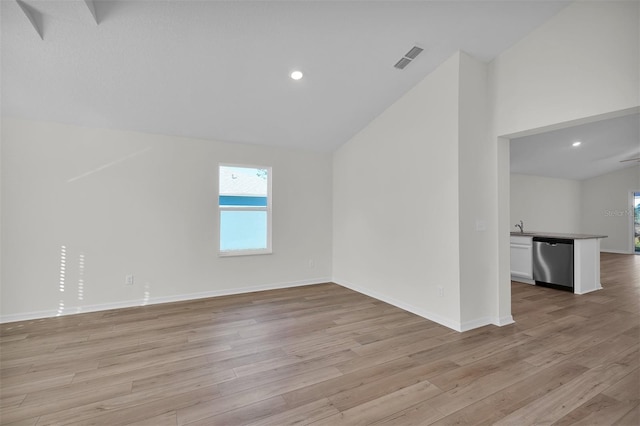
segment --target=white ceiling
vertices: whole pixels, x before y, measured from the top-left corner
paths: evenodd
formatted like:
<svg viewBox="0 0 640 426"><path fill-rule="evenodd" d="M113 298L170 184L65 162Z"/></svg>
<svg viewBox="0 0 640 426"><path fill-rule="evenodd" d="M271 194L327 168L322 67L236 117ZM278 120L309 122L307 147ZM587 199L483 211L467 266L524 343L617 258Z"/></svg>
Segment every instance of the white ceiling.
<svg viewBox="0 0 640 426"><path fill-rule="evenodd" d="M488 62L566 6L568 1L509 0L489 1L199 1L87 1L94 5L98 26L84 0L50 1L24 0L42 34L42 40L15 0L1 1L1 62L2 114L6 116L173 135L330 151L340 146L458 49ZM426 50L402 72L392 67L414 44ZM301 69L306 76L297 83L288 77L292 69Z"/></svg>
<svg viewBox="0 0 640 426"><path fill-rule="evenodd" d="M640 163L632 161L626 162L620 161L640 157L640 114L624 116L519 138L512 138L510 148L511 162L511 173L579 180L587 179L627 167L640 167ZM582 142L579 147L573 147L572 143L578 141Z"/></svg>

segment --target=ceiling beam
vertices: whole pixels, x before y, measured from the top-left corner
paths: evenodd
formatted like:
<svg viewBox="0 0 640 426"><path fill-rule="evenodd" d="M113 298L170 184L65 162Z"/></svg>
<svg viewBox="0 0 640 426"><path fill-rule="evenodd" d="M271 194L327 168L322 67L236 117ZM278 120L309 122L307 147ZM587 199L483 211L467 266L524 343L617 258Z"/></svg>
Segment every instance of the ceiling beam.
<svg viewBox="0 0 640 426"><path fill-rule="evenodd" d="M43 40L42 24L42 18L41 14L23 1L21 0L16 0L16 2L19 6L37 33L39 37Z"/></svg>
<svg viewBox="0 0 640 426"><path fill-rule="evenodd" d="M89 10L96 24L99 25L99 23L95 7L94 0L84 0L84 2Z"/></svg>

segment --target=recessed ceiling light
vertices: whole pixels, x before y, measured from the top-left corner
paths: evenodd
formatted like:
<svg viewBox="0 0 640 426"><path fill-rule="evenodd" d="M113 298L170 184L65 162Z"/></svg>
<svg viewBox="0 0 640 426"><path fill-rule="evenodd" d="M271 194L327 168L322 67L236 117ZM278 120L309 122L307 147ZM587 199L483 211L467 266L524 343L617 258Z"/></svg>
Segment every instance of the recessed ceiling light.
<svg viewBox="0 0 640 426"><path fill-rule="evenodd" d="M577 147L581 145L581 142L579 141L577 141L572 144L573 147Z"/></svg>
<svg viewBox="0 0 640 426"><path fill-rule="evenodd" d="M299 80L303 77L303 73L300 71L296 70L291 73L290 76L293 80Z"/></svg>

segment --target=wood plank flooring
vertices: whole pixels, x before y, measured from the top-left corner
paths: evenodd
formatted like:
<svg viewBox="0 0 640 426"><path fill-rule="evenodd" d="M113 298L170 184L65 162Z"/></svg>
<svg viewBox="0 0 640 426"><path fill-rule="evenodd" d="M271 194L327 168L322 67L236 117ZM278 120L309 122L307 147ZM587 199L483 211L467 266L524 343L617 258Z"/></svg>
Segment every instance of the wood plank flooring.
<svg viewBox="0 0 640 426"><path fill-rule="evenodd" d="M502 327L488 326L461 334L376 300L333 284L319 285L6 324L0 325L0 424L5 425L282 425L295 424L332 425L349 424L439 425L462 424L485 425L640 425L640 256L602 254L602 290L584 296L512 282L513 325Z"/></svg>

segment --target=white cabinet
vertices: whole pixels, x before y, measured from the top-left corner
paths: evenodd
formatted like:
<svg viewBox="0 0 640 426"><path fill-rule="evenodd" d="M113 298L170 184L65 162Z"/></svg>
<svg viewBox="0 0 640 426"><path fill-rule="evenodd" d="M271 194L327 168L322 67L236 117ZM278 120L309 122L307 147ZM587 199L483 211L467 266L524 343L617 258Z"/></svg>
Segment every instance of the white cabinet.
<svg viewBox="0 0 640 426"><path fill-rule="evenodd" d="M533 276L532 263L532 237L518 236L511 236L510 252L511 262L510 261L511 268L511 274L514 280L521 278L532 280Z"/></svg>
<svg viewBox="0 0 640 426"><path fill-rule="evenodd" d="M576 239L574 242L574 294L583 294L602 289L600 278L600 238L593 238L591 239Z"/></svg>
<svg viewBox="0 0 640 426"><path fill-rule="evenodd" d="M541 237L569 239L574 240L573 250L574 276L574 294L583 294L598 290L602 288L600 281L600 239L607 237L602 235L543 233L537 233L526 236L513 233L510 238L510 258L511 280L529 284L535 284L533 277L533 236Z"/></svg>

